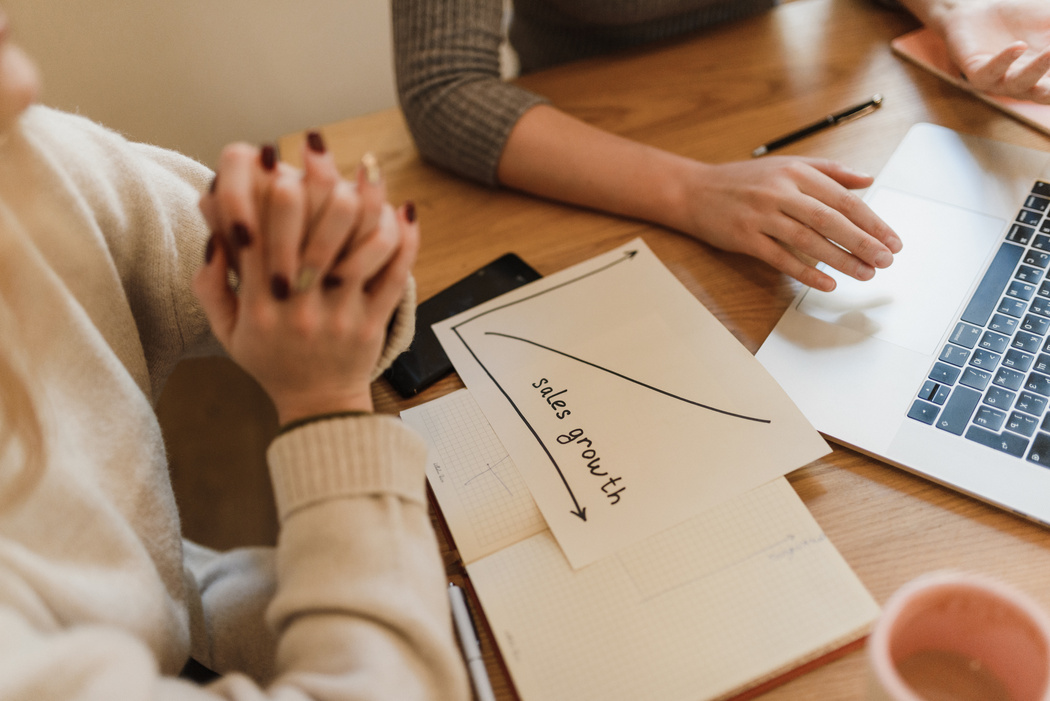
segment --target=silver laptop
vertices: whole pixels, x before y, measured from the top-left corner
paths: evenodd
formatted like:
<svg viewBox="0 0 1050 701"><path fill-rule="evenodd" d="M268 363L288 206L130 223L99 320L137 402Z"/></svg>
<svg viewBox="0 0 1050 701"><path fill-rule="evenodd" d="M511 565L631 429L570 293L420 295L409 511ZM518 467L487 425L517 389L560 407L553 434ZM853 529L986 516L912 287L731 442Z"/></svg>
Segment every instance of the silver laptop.
<svg viewBox="0 0 1050 701"><path fill-rule="evenodd" d="M873 281L860 283L827 268L839 285L829 294L806 288L794 301L756 355L820 432L834 441L1050 526L1050 154L969 136L933 125L917 124L908 133L864 198L901 237L905 245L890 268L878 271Z"/></svg>

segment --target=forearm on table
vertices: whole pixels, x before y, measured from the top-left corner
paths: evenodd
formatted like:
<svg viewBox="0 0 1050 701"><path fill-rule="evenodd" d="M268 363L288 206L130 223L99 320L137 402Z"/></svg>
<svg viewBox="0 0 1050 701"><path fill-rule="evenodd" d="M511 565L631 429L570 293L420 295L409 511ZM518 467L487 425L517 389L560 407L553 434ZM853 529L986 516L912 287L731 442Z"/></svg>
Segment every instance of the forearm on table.
<svg viewBox="0 0 1050 701"><path fill-rule="evenodd" d="M706 166L688 158L619 136L585 123L548 105L538 105L526 112L511 132L499 161L498 178L502 185L547 198L628 217L652 222L680 230L686 229L686 214L682 205L688 184Z"/></svg>

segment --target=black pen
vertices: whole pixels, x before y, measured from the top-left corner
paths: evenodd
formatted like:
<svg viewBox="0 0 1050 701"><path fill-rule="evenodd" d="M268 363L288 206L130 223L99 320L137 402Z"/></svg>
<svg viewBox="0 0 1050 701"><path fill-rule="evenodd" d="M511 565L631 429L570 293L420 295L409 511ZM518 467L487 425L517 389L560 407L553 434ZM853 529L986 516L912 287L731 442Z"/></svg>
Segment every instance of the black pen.
<svg viewBox="0 0 1050 701"><path fill-rule="evenodd" d="M854 106L835 114L830 114L820 121L807 126L772 141L755 149L752 153L752 157L759 157L769 152L795 142L805 137L825 129L862 116L875 110L881 105L883 98L881 94L875 94L872 99L862 104Z"/></svg>

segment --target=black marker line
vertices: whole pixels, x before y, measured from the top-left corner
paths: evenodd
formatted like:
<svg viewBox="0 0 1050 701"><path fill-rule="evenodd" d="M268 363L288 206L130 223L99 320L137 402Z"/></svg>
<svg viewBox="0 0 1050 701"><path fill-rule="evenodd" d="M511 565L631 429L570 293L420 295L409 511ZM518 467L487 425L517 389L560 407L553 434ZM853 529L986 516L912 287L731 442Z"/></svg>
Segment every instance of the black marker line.
<svg viewBox="0 0 1050 701"><path fill-rule="evenodd" d="M574 505L575 509L571 513L586 522L586 507L581 507L559 465L535 429L527 419L517 405L476 354L459 332L457 327L451 328L461 342L490 379L496 386L515 410L521 420L528 428L545 453L557 472Z"/></svg>
<svg viewBox="0 0 1050 701"><path fill-rule="evenodd" d="M511 397L476 354L460 333L458 328L488 314L531 300L604 271L623 262L633 259L637 254L636 250L626 252L622 257L594 270L588 272L580 276L531 295L477 314L455 325L450 328L482 369L507 400L522 421L528 428L546 455L558 474L575 507L571 513L586 522L586 507L581 507L559 465L537 432Z"/></svg>
<svg viewBox="0 0 1050 701"><path fill-rule="evenodd" d="M769 424L771 420L758 418L740 414L721 409L679 396L596 364L561 351L530 340L498 332L485 332L485 335L501 337L526 343L576 361L667 396L698 407L732 417L750 421Z"/></svg>
<svg viewBox="0 0 1050 701"><path fill-rule="evenodd" d="M637 255L637 251L632 250L625 252L624 256L606 265L567 281L536 293L494 308L481 312L474 316L459 323L451 328L454 330L459 327L491 313L531 300L569 285L606 270L621 263L632 259Z"/></svg>

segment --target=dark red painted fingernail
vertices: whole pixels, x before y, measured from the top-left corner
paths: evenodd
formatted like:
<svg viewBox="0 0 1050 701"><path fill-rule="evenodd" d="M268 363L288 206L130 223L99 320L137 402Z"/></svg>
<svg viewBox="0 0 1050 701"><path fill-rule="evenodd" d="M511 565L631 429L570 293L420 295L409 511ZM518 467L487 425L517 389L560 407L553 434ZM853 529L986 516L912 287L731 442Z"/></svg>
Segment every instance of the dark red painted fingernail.
<svg viewBox="0 0 1050 701"><path fill-rule="evenodd" d="M271 279L271 292L274 298L279 301L284 301L289 298L291 290L290 283L287 277L281 274L275 274Z"/></svg>
<svg viewBox="0 0 1050 701"><path fill-rule="evenodd" d="M208 239L205 247L204 260L206 265L211 263L214 255L217 244L217 234L212 233Z"/></svg>
<svg viewBox="0 0 1050 701"><path fill-rule="evenodd" d="M326 145L322 136L318 131L310 131L307 135L307 143L309 148L314 152L320 154L324 154L326 151Z"/></svg>
<svg viewBox="0 0 1050 701"><path fill-rule="evenodd" d="M417 215L416 208L413 201L406 201L404 204L405 219L410 223L415 223Z"/></svg>
<svg viewBox="0 0 1050 701"><path fill-rule="evenodd" d="M268 171L272 171L276 166L276 151L274 146L267 144L262 147L260 153L260 160L263 168Z"/></svg>
<svg viewBox="0 0 1050 701"><path fill-rule="evenodd" d="M214 194L216 190L218 179L218 174L216 174L211 181L209 188L209 194Z"/></svg>
<svg viewBox="0 0 1050 701"><path fill-rule="evenodd" d="M232 225L232 234L235 244L240 248L247 248L252 242L252 238L247 228L242 223L237 222Z"/></svg>
<svg viewBox="0 0 1050 701"><path fill-rule="evenodd" d="M340 287L343 283L342 278L336 275L329 274L324 277L322 281L322 286L324 290L332 290Z"/></svg>

